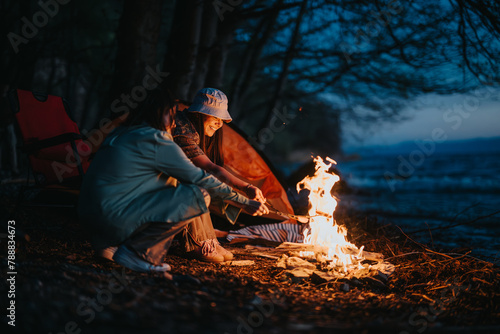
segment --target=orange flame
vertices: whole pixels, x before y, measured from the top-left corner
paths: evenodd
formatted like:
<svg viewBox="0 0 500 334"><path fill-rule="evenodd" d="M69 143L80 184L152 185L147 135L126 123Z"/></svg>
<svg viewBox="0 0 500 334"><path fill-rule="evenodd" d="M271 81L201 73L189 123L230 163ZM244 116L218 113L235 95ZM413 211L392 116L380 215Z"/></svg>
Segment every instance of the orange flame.
<svg viewBox="0 0 500 334"><path fill-rule="evenodd" d="M310 208L308 212L311 217L309 224L311 228L304 230L304 243L317 246L327 250L326 259L330 261L329 266L333 268L342 266L344 273L353 267L357 269L361 268L360 262L363 258L362 254L364 246L359 249L353 244L346 240L347 230L343 227L337 225L334 220L333 215L337 205L337 202L330 192L335 183L340 180L339 176L332 173L328 172L332 164L337 164L334 160L327 157L328 164L324 162L322 158L318 156L313 160L316 164L315 169L315 173L312 177L308 176L297 184L297 191L300 192L302 188L310 190L309 198ZM311 252L302 252L300 256L312 256Z"/></svg>

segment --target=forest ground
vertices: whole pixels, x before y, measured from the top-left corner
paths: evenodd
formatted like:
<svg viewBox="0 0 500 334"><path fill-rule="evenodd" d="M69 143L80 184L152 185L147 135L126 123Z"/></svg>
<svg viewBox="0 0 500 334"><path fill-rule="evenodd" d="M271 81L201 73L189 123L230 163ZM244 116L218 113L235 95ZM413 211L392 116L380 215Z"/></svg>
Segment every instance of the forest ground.
<svg viewBox="0 0 500 334"><path fill-rule="evenodd" d="M166 259L172 267L173 280L158 274L137 273L110 262L96 258L78 222L74 209L22 207L12 213L15 190L4 185L0 189L1 204L9 220L14 219L16 223L16 270L15 280L16 330L29 333L243 333L500 333L500 270L494 264L470 257L465 250L433 250L414 241L396 226L379 224L376 219L342 209L336 211L336 220L347 227L349 240L369 251L382 253L396 268L387 282L347 280L324 282L309 278L300 280L291 277L275 265L277 260L245 254L244 244L224 245L238 253L234 260L253 260L256 264L245 266L230 266L226 264L208 264L184 258L174 245ZM2 307L7 308L7 258L2 254ZM7 247L2 247L2 253L7 255ZM4 323L11 321L4 316Z"/></svg>

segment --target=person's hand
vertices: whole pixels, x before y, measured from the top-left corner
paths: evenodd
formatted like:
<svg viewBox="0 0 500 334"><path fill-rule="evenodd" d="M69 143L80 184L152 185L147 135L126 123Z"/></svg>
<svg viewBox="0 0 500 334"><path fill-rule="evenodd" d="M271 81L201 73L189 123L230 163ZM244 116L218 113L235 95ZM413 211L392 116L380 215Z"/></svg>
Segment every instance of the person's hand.
<svg viewBox="0 0 500 334"><path fill-rule="evenodd" d="M244 207L245 212L254 216L260 215L264 215L269 213L269 209L268 208L265 204L258 201L252 200L250 200L250 203Z"/></svg>
<svg viewBox="0 0 500 334"><path fill-rule="evenodd" d="M245 188L245 192L248 198L264 203L266 202L266 199L260 189L250 184Z"/></svg>

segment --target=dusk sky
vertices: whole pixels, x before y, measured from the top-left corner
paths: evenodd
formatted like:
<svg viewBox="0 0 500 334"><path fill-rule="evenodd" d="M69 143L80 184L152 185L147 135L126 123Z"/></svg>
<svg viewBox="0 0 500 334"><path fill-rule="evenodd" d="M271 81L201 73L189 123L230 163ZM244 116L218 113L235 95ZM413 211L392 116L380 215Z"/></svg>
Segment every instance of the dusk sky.
<svg viewBox="0 0 500 334"><path fill-rule="evenodd" d="M493 137L500 136L500 91L496 90L491 93L488 98L474 98L473 94L441 96L430 94L426 98L422 97L409 104L405 111L413 115L410 119L397 123L388 122L373 126L367 130L348 122L345 127L344 142L344 148L350 148L359 146L380 145L390 145L405 141L430 139L434 129L439 128L443 129L449 140L455 140ZM357 138L352 137L353 132Z"/></svg>

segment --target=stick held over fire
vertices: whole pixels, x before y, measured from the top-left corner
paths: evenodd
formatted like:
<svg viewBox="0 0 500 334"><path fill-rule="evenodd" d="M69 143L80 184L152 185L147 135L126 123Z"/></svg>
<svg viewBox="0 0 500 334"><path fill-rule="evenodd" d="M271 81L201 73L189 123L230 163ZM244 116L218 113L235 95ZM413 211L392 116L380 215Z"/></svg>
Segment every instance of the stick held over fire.
<svg viewBox="0 0 500 334"><path fill-rule="evenodd" d="M281 212L274 208L271 203L270 203L266 201L267 206L268 205L270 213L274 213L283 217L292 219L296 220L301 223L305 224L309 223L312 216L301 215L297 215ZM328 218L333 218L333 216L322 212L317 212L317 216L324 216Z"/></svg>

